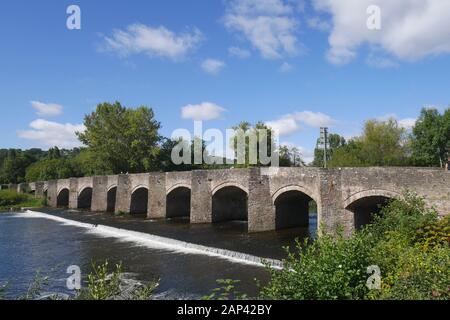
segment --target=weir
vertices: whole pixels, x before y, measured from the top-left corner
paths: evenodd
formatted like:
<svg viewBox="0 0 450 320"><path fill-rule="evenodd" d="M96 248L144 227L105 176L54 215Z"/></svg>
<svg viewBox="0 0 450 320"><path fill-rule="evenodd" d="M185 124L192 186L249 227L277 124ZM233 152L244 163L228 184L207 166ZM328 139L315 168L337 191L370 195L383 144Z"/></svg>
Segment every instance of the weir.
<svg viewBox="0 0 450 320"><path fill-rule="evenodd" d="M45 197L50 207L80 208L100 212L120 212L144 214L151 219L182 217L188 218L191 223L211 223L230 220L247 221L248 232L259 232L307 225L310 205L315 204L318 224L323 225L326 231L334 231L339 225L348 233L371 221L373 215L378 213L381 206L391 199L402 197L403 192L407 189L424 198L427 204L434 207L440 215L450 214L450 171L425 168L339 168L327 169L307 167L297 168L264 168L209 170L197 170L188 172L148 173L89 177L65 179L7 186L20 192L34 192L36 197Z"/></svg>

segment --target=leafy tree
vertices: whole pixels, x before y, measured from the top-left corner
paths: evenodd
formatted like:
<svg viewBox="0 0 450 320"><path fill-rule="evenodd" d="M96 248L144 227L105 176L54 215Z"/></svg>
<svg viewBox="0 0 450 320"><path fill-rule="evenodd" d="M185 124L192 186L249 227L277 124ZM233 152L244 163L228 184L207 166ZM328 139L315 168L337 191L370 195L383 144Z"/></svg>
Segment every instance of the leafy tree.
<svg viewBox="0 0 450 320"><path fill-rule="evenodd" d="M47 159L34 163L27 168L26 173L26 181L31 182L70 178L70 177L81 176L76 174L69 160L65 158L60 158L58 159Z"/></svg>
<svg viewBox="0 0 450 320"><path fill-rule="evenodd" d="M235 136L232 139L232 144L237 159L238 156L238 141L244 141L245 157L244 164L237 164L236 167L247 167L256 166L258 167L263 165L260 157L260 153L261 147L260 142L266 139L267 143L267 155L269 158L272 154L272 150L275 150L275 144L272 129L267 126L262 122L258 122L253 126L248 122L243 121L233 128L236 132ZM253 159L250 159L250 153L256 153L256 163L251 163ZM256 144L252 143L250 137L252 134L256 139Z"/></svg>
<svg viewBox="0 0 450 320"><path fill-rule="evenodd" d="M31 156L20 150L10 149L7 154L6 158L4 159L0 169L0 179L1 183L22 183L25 179L25 170L31 163L35 161Z"/></svg>
<svg viewBox="0 0 450 320"><path fill-rule="evenodd" d="M409 164L408 156L409 152L406 133L405 129L401 128L395 119L385 121L370 120L365 123L364 130L362 135L351 140L347 143L343 144L332 150L330 162L330 167L367 166L400 166Z"/></svg>
<svg viewBox="0 0 450 320"><path fill-rule="evenodd" d="M450 107L441 115L438 110L423 108L420 115L413 129L411 138L412 156L412 160L415 165L424 166L441 166L447 159L450 154Z"/></svg>
<svg viewBox="0 0 450 320"><path fill-rule="evenodd" d="M327 154L327 159L329 160L334 152L338 148L346 145L346 141L344 137L340 136L339 134L335 134L331 133L328 137ZM320 142L320 138L317 141L316 147L314 151L314 159L312 165L318 167L323 167L324 165L324 151L322 147L319 147Z"/></svg>
<svg viewBox="0 0 450 320"><path fill-rule="evenodd" d="M279 163L280 167L289 167L304 166L305 164L303 160L301 158L301 154L298 148L296 147L290 147L285 145L281 145L279 149Z"/></svg>
<svg viewBox="0 0 450 320"><path fill-rule="evenodd" d="M154 114L152 109L144 106L134 109L125 108L118 101L113 104L103 103L98 105L96 111L85 117L84 124L87 130L77 133L80 140L89 147L91 152L96 153L100 160L105 163L111 168L114 173L127 172L133 173L150 171L156 168L156 162L158 151L158 144L161 140L158 130L160 129L160 123L154 119Z"/></svg>
<svg viewBox="0 0 450 320"><path fill-rule="evenodd" d="M97 153L93 152L89 149L81 149L78 153L74 154L69 157L72 169L75 176L90 176L111 174L113 173L112 169L108 163L103 162L101 158Z"/></svg>
<svg viewBox="0 0 450 320"><path fill-rule="evenodd" d="M55 147L49 149L48 151L47 158L51 160L53 159L57 159L61 158L61 152L59 148L55 146Z"/></svg>

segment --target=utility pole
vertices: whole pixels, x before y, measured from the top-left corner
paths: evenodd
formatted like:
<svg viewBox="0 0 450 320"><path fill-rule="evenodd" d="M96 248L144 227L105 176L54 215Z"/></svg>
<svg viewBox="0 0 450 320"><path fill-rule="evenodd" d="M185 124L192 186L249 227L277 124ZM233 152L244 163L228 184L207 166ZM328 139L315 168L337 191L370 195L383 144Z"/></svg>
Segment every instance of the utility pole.
<svg viewBox="0 0 450 320"><path fill-rule="evenodd" d="M326 127L321 127L320 130L320 138L323 145L324 155L323 162L324 160L324 168L327 168L327 154L328 136L328 128Z"/></svg>

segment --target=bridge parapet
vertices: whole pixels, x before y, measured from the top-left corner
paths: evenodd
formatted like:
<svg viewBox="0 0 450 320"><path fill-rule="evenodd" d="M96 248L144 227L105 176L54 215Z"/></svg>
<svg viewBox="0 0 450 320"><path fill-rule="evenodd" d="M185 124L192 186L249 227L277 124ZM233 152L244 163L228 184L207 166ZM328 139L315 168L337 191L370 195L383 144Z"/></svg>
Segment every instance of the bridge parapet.
<svg viewBox="0 0 450 320"><path fill-rule="evenodd" d="M280 168L276 171L265 168L212 170L200 170L184 172L129 174L66 179L33 183L27 185L38 197L46 194L49 205L55 207L59 205L77 209L88 202L91 210L100 211L146 212L149 218L164 218L169 216L168 212L175 210L187 211L192 223L209 223L223 220L228 214L231 218L248 219L248 228L250 232L265 231L296 223L303 223L304 219L294 218L289 222L284 211L308 212L312 199L317 205L317 220L328 229L333 229L340 224L350 233L358 224L358 217L365 215L368 210L376 210L376 204L381 204L388 198L401 197L403 190L408 189L425 198L427 203L434 206L441 215L450 214L450 171L418 168L347 168L323 169L307 168ZM177 198L181 201L185 201L183 205L169 208L167 202ZM23 186L8 185L12 188L23 190Z"/></svg>

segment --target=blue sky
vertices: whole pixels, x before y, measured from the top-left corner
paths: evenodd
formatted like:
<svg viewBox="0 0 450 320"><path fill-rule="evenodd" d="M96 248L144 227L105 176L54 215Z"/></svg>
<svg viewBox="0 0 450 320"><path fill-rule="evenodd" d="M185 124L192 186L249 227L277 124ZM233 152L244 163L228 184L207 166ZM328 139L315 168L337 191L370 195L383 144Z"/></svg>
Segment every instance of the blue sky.
<svg viewBox="0 0 450 320"><path fill-rule="evenodd" d="M443 110L450 103L450 6L446 1L432 0L420 2L408 0L391 1L341 0L338 7L332 0L262 0L220 1L202 0L104 1L29 1L3 1L0 13L0 96L2 109L0 147L47 148L53 143L67 148L77 144L73 132L80 129L85 114L93 111L97 103L117 100L129 107L144 105L152 107L163 127L162 134L169 136L177 128L193 129L193 119L204 119L204 127L224 130L243 120L254 122L261 120L279 128L283 134L280 141L301 147L306 158L310 159L321 124L329 126L330 130L349 137L360 133L364 119L395 117L406 127L410 126L423 106L435 106ZM81 30L68 30L66 8L73 3L81 8ZM369 15L366 10L370 4L377 4L381 10L381 30L369 30L365 24Z"/></svg>

